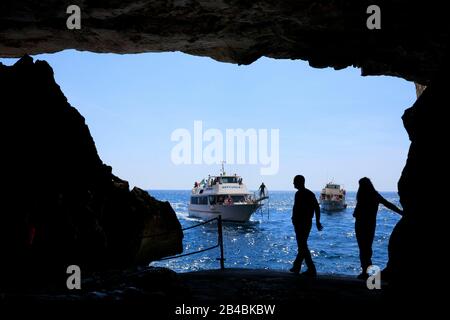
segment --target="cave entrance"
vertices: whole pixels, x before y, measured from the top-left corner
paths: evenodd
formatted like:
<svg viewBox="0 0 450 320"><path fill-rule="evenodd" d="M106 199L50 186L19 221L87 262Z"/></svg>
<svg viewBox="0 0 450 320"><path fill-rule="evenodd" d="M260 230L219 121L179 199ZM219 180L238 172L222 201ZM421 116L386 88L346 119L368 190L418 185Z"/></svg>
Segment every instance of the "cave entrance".
<svg viewBox="0 0 450 320"><path fill-rule="evenodd" d="M409 142L401 122L401 115L415 100L414 85L399 78L385 77L361 77L358 69L348 68L340 71L310 68L306 62L263 58L248 66L219 63L210 59L175 53L124 55L82 53L70 50L54 54L34 57L48 61L53 68L56 80L70 103L84 115L102 160L113 167L114 174L150 191L156 198L170 201L184 227L191 223L186 213L189 191L195 181L219 172L221 160L227 160L227 172L243 176L248 187L255 191L263 180L272 194L270 221L257 216L244 227L225 226L227 257L230 266L287 269L294 258L295 244L290 224L293 195L292 178L297 174L304 174L309 189L319 192L326 183L333 181L346 187L350 195L348 209L339 215L324 215L325 234L313 232L309 241L320 272L351 274L358 273L357 245L354 236L352 212L358 179L365 176L370 177L379 191L385 192L392 201L398 201L396 185L405 161ZM387 259L387 239L398 218L387 212L382 212L376 238L376 258L383 267ZM170 261L166 266L182 271L216 267L215 254L178 261ZM207 229L198 234L186 235L186 246L199 246L208 241L212 231ZM240 152L238 139L230 148L227 139L229 130L244 132L244 152ZM183 155L190 161L174 161L173 152L179 143L184 143ZM186 132L190 139L183 140L173 132ZM266 175L261 169L273 168Z"/></svg>

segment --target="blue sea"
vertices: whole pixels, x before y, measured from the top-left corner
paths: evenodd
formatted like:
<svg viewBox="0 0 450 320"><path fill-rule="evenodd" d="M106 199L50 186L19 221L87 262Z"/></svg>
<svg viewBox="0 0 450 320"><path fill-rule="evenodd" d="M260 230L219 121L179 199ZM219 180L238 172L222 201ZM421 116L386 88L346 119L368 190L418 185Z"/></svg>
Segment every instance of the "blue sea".
<svg viewBox="0 0 450 320"><path fill-rule="evenodd" d="M223 228L225 267L234 268L254 268L284 270L289 270L297 253L297 248L294 231L291 222L291 215L295 192L271 191L269 200L261 211L254 214L249 222L243 224L237 223L224 223ZM355 235L353 212L356 202L356 192L347 192L347 209L343 211L330 213L322 212L321 221L324 227L323 231L318 232L314 223L309 239L309 248L319 273L353 275L360 274L359 253ZM387 248L390 235L400 216L381 205L378 212L376 233L373 245L373 263L381 268L385 267L387 260ZM151 266L163 266L178 272L185 272L220 268L219 262L220 252L218 248L202 253L170 260L153 262ZM191 191L172 191L150 190L150 194L160 200L169 201L174 209L183 228L195 225L203 221L188 216L188 203ZM217 244L217 222L184 231L184 253L200 250ZM389 201L399 206L399 199L397 193L391 192L380 193Z"/></svg>

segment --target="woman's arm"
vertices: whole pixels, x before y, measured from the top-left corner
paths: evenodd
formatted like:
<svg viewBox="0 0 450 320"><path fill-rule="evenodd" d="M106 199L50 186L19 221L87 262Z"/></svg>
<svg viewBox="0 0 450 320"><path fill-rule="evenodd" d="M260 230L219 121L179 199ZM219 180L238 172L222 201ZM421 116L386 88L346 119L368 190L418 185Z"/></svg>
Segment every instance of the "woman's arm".
<svg viewBox="0 0 450 320"><path fill-rule="evenodd" d="M379 194L379 202L385 206L387 208L399 214L399 215L403 215L403 211L393 204L392 203L388 201L383 197Z"/></svg>

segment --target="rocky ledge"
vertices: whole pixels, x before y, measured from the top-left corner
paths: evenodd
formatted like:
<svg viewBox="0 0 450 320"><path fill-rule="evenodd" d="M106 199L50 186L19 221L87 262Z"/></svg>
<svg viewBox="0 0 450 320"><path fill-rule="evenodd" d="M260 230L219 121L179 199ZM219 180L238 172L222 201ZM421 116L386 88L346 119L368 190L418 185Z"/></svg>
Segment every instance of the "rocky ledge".
<svg viewBox="0 0 450 320"><path fill-rule="evenodd" d="M311 314L319 317L328 316L350 319L357 318L384 318L388 315L406 316L425 309L429 315L436 314L441 310L436 301L430 301L423 297L409 299L392 291L388 282L381 281L381 289L368 289L366 282L349 276L331 275L319 275L315 279L292 274L286 271L243 269L209 270L176 274L175 272L162 268L147 268L117 273L108 273L86 279L80 291L70 293L62 292L23 294L0 294L0 307L33 306L33 313L41 310L47 314L48 310L72 310L76 314L98 314L104 316L111 313L117 316L120 312L127 318L136 317L164 319L245 319L249 318L264 319L282 319L299 318Z"/></svg>

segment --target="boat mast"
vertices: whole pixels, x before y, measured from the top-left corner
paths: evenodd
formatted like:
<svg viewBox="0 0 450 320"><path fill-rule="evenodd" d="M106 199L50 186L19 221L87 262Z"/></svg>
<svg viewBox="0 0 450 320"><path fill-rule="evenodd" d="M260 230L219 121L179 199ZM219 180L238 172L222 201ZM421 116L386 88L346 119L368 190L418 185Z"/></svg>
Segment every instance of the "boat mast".
<svg viewBox="0 0 450 320"><path fill-rule="evenodd" d="M227 162L223 161L222 160L221 167L221 173L224 177L225 175L224 164Z"/></svg>

